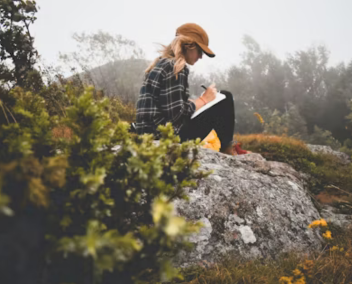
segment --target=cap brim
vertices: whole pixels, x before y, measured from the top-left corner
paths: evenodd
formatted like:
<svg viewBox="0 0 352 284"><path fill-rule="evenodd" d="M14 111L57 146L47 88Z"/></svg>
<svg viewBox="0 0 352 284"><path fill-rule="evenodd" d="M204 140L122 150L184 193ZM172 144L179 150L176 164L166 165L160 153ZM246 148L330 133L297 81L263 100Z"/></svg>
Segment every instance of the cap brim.
<svg viewBox="0 0 352 284"><path fill-rule="evenodd" d="M199 46L203 51L206 55L212 58L216 56L215 55L211 49L207 46L203 44L197 43Z"/></svg>

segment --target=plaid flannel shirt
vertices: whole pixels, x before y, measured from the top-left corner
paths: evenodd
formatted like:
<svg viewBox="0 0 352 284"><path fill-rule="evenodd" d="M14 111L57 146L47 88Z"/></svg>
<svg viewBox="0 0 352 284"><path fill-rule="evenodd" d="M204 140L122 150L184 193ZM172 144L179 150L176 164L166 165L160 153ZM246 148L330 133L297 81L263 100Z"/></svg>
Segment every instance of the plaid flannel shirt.
<svg viewBox="0 0 352 284"><path fill-rule="evenodd" d="M172 59L162 58L158 62L154 68L146 75L141 88L139 98L137 104L137 110L136 129L138 134L152 133L158 138L159 136L157 130L158 125L164 125L168 122L172 123L175 133L177 134L186 121L190 119L196 108L194 103L188 100L189 96L188 76L189 71L186 65L178 74L177 79L174 73L174 62Z"/></svg>

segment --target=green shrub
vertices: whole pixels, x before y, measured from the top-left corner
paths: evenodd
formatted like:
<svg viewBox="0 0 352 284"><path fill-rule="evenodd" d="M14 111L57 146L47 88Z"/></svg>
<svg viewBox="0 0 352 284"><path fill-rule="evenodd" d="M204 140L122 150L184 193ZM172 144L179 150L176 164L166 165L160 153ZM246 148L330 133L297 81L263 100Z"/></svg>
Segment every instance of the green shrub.
<svg viewBox="0 0 352 284"><path fill-rule="evenodd" d="M345 146L344 146L340 148L339 151L344 153L347 154L351 159L352 155L352 149Z"/></svg>
<svg viewBox="0 0 352 284"><path fill-rule="evenodd" d="M339 151L346 153L351 159L352 155L352 139L346 139L343 144L343 147L340 148Z"/></svg>
<svg viewBox="0 0 352 284"><path fill-rule="evenodd" d="M110 104L106 107L108 107L108 112L110 113L110 117L117 120L119 119L130 123L135 121L136 115L136 110L135 106L131 103L125 104L118 98L110 98Z"/></svg>
<svg viewBox="0 0 352 284"><path fill-rule="evenodd" d="M318 127L319 126L314 126L314 132L308 137L307 142L311 144L322 145L326 145L331 147L332 149L337 150L341 147L341 143L336 139L333 137L331 132Z"/></svg>
<svg viewBox="0 0 352 284"><path fill-rule="evenodd" d="M127 123L121 122L113 123L108 112L104 111L109 103L109 99L93 100L93 89L87 89L81 94L76 93L77 89L68 86L65 93L70 102L64 117L48 116L44 98L16 88L11 94L17 101L12 111L15 121L0 125L0 235L4 241L0 245L11 257L4 263L0 261L0 273L4 279L16 283L26 278L26 283L147 283L153 276L155 281L166 280L178 276L178 272L170 265L169 257L179 249L190 246L185 237L198 230L200 224L187 222L181 217L175 216L170 202L176 198L186 198L183 188L195 186L195 180L204 177L208 174L198 170L199 165L197 161L199 141L179 144L179 137L174 136L171 124L160 128L162 137L159 144L154 143L152 135L130 137ZM59 125L70 129L70 138L53 138L53 131ZM23 263L19 271L16 265L21 258L31 260ZM30 232L25 230L25 226L30 226Z"/></svg>
<svg viewBox="0 0 352 284"><path fill-rule="evenodd" d="M287 163L294 167L297 170L303 171L308 170L311 166L311 162L313 155L311 151L307 147L304 142L296 139L284 136L267 135L259 134L253 134L249 135L239 135L236 137L238 141L242 143L244 149L246 149L262 154L265 158L269 160L282 162Z"/></svg>

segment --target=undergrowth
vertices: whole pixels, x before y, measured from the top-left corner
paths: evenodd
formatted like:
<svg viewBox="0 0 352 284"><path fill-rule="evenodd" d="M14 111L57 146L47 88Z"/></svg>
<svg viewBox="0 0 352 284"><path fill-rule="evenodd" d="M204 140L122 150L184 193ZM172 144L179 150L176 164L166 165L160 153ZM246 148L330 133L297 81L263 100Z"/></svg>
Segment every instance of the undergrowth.
<svg viewBox="0 0 352 284"><path fill-rule="evenodd" d="M280 255L275 260L271 259L242 260L236 257L228 258L217 264L210 264L209 267L201 267L197 266L188 268L183 271L184 277L184 281L177 281L172 283L207 284L262 283L274 284L279 283L289 283L293 284L306 283L351 283L352 279L352 229L343 230L328 223L328 227L312 228L314 230L321 230L322 236L327 236L326 233L330 232L332 238L325 238L326 242L321 251L314 254L304 255L293 252Z"/></svg>
<svg viewBox="0 0 352 284"><path fill-rule="evenodd" d="M238 141L242 143L244 149L259 153L267 160L283 162L289 164L296 170L310 175L307 181L309 189L312 193L317 194L323 191L328 187L332 185L348 193L352 193L352 168L351 164L344 165L338 158L330 154L316 153L312 153L308 148L304 142L293 138L282 136L272 136L260 134L253 134L249 135L237 135Z"/></svg>

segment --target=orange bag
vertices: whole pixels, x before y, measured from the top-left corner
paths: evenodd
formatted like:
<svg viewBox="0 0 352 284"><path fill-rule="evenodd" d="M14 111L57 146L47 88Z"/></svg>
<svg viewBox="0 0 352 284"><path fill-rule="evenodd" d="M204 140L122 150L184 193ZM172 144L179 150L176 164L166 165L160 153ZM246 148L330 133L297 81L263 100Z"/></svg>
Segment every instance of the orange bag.
<svg viewBox="0 0 352 284"><path fill-rule="evenodd" d="M221 143L219 139L215 130L213 129L202 142L205 142L205 145L202 146L205 148L211 149L218 152L220 152L219 151L221 147Z"/></svg>

